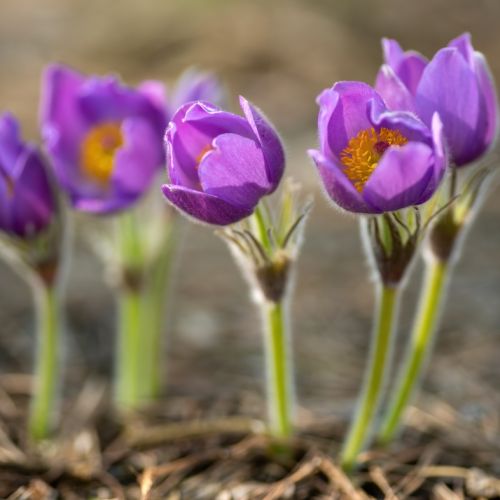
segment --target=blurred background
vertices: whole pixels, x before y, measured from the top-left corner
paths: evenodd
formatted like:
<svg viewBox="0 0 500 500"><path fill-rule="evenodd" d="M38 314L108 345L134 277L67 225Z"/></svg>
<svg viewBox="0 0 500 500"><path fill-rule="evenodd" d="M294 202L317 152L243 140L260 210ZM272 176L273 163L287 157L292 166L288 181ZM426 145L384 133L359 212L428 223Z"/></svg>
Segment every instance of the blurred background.
<svg viewBox="0 0 500 500"><path fill-rule="evenodd" d="M235 108L240 93L262 108L282 133L288 152L288 173L300 181L316 200L308 226L298 274L293 310L295 359L300 404L317 415L342 414L349 410L359 386L370 336L373 293L360 247L357 220L333 209L322 196L316 174L305 150L316 145L316 95L337 80L362 80L372 83L381 62L380 37L396 37L405 49L414 48L428 56L464 31L471 31L475 47L486 54L496 79L500 82L500 2L496 0L421 0L413 3L396 0L347 1L317 0L115 0L2 0L0 7L0 109L13 111L21 120L26 136L38 142L37 119L40 75L45 65L53 60L67 63L86 73L119 73L130 85L151 77L170 83L188 66L215 71L227 86L230 107ZM260 392L263 369L259 319L249 299L246 287L222 242L209 229L187 224L168 310L168 377L172 392L198 397ZM436 397L469 418L496 415L500 406L499 380L500 324L500 194L497 181L469 238L453 279L436 349L420 401ZM102 267L89 248L78 241L70 272L66 297L68 309L66 349L71 368L66 375L77 387L84 376L108 376L112 371L114 300L102 277ZM0 263L0 371L5 372L30 372L33 337L30 294L19 278ZM408 335L422 268L417 264L405 298L399 341L403 344Z"/></svg>

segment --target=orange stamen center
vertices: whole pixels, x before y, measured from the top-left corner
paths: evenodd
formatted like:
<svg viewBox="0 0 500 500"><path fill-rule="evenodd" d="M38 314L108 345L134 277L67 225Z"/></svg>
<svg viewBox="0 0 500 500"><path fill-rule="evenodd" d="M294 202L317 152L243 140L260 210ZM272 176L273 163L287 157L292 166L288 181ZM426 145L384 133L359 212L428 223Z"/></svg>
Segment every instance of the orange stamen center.
<svg viewBox="0 0 500 500"><path fill-rule="evenodd" d="M341 161L344 166L344 172L357 190L361 193L369 178L377 166L383 153L391 146L403 146L409 140L398 131L385 128L381 128L378 132L373 128L360 131L356 136L350 139L348 144L340 154Z"/></svg>
<svg viewBox="0 0 500 500"><path fill-rule="evenodd" d="M119 122L106 122L91 129L84 140L81 149L81 161L83 170L88 176L102 184L107 184L113 171L115 154L118 149L122 146L124 141Z"/></svg>

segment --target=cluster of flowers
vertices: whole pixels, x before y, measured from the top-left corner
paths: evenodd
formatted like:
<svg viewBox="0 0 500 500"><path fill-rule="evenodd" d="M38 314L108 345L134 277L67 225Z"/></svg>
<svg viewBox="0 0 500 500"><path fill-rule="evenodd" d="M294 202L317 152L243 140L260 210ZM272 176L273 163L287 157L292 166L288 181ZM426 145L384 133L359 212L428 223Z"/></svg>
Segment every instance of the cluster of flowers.
<svg viewBox="0 0 500 500"><path fill-rule="evenodd" d="M5 114L0 121L0 229L17 240L34 242L61 218L55 186L65 193L76 210L100 214L120 213L134 205L155 183L159 169L164 163L164 138L169 182L162 185L163 196L182 213L200 222L227 227L222 232L258 296L265 320L269 368L271 429L281 437L290 433L291 380L286 361L286 322L289 275L300 243L300 227L307 211L297 208L293 189L285 189L278 218L272 214L263 199L274 192L282 180L285 164L284 150L276 131L258 109L241 96L241 116L217 108L221 90L214 80L190 73L170 99L159 82L147 81L132 90L112 78L87 78L63 66L52 66L45 72L41 113L41 131L52 169L48 170L37 148L22 143L15 119ZM467 224L479 203L488 169L481 166L464 169L483 157L491 147L497 134L497 104L495 87L483 55L474 50L466 33L438 51L430 61L415 51L404 52L394 40L383 40L384 60L373 87L365 83L342 81L319 94L319 149L310 151L328 197L341 209L362 215L367 251L374 264L380 290L372 352L359 405L341 457L345 468L351 467L367 441L390 363L390 342L395 323L398 296L410 265L425 240L430 271L418 316L428 315L424 326L417 320L415 330L430 345L447 272ZM381 440L391 439L420 371L424 356L410 351L382 434ZM28 262L45 281L54 275L49 264L57 261L40 252L28 252Z"/></svg>

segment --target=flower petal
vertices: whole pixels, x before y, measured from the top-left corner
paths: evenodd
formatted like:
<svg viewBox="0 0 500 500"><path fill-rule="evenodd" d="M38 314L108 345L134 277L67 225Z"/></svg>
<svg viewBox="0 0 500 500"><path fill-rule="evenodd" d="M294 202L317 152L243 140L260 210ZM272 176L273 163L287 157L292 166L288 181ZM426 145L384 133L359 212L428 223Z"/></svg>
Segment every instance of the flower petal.
<svg viewBox="0 0 500 500"><path fill-rule="evenodd" d="M485 149L484 140L488 127L485 102L480 96L477 78L458 49L454 48L446 48L440 50L426 68L418 88L416 99L416 109L426 124L430 125L433 114L437 111L442 119L445 134L453 161L459 166L469 163L482 154Z"/></svg>
<svg viewBox="0 0 500 500"><path fill-rule="evenodd" d="M217 225L226 225L234 223L245 218L251 214L254 208L242 207L233 205L222 199L210 194L180 186L168 185L163 185L162 188L163 193L170 203L183 212L197 220L205 223Z"/></svg>
<svg viewBox="0 0 500 500"><path fill-rule="evenodd" d="M424 203L430 196L427 187L433 176L434 159L433 150L425 144L415 142L411 142L401 147L391 147L385 152L376 168L364 186L363 197L370 205L375 207L381 212L389 212Z"/></svg>
<svg viewBox="0 0 500 500"><path fill-rule="evenodd" d="M87 78L81 90L79 101L82 111L90 122L95 123L114 121L118 122L131 117L140 117L150 121L155 128L159 137L162 138L166 125L166 111L157 105L150 96L122 84L117 78L110 76L98 77Z"/></svg>
<svg viewBox="0 0 500 500"><path fill-rule="evenodd" d="M165 138L167 146L167 161L169 176L172 183L195 189L199 187L197 168L203 152L212 147L212 142L215 137L224 133L234 133L252 138L253 134L247 122L242 117L223 111L208 103L196 102L184 105L177 111L169 125Z"/></svg>
<svg viewBox="0 0 500 500"><path fill-rule="evenodd" d="M340 82L335 84L331 90L338 94L338 100L328 119L325 117L321 117L321 106L331 107L332 93L323 92L319 97L321 126L326 126L326 130L321 133L326 134L328 138L328 143L333 156L338 159L343 149L347 146L350 139L355 136L362 130L369 128L371 124L368 118L368 103L373 100L376 106L385 109L386 107L380 95L371 87L367 84L360 82Z"/></svg>
<svg viewBox="0 0 500 500"><path fill-rule="evenodd" d="M327 195L340 207L350 212L361 213L380 213L379 210L369 205L362 197L342 171L340 167L317 150L309 150L308 153L315 163L322 180Z"/></svg>
<svg viewBox="0 0 500 500"><path fill-rule="evenodd" d="M116 151L113 172L110 182L118 192L135 193L141 194L147 190L158 171L158 167L164 163L164 153L155 131L148 121L138 118L124 120L121 127L124 143L122 147Z"/></svg>
<svg viewBox="0 0 500 500"><path fill-rule="evenodd" d="M285 165L285 158L284 151L279 136L267 119L262 114L262 113L244 98L240 95L240 105L248 122L261 146L265 161L268 179L272 187L271 192L276 189L282 177Z"/></svg>
<svg viewBox="0 0 500 500"><path fill-rule="evenodd" d="M23 153L24 149L20 136L20 129L17 120L9 113L5 113L0 116L0 168L4 170L4 173L11 176L15 175L15 167L18 157Z"/></svg>
<svg viewBox="0 0 500 500"><path fill-rule="evenodd" d="M213 143L214 149L207 154L200 163L199 172L200 181L204 192L218 197L232 204L245 207L254 207L262 196L270 193L274 188L267 178L266 165L262 150L255 141L235 134L222 134L215 139Z"/></svg>
<svg viewBox="0 0 500 500"><path fill-rule="evenodd" d="M413 95L412 96L407 88L395 73L393 69L388 65L383 65L378 72L375 85L375 88L383 98L388 108L392 110L401 110L413 112L415 111Z"/></svg>
<svg viewBox="0 0 500 500"><path fill-rule="evenodd" d="M41 132L48 151L55 160L54 165L57 177L68 175L65 171L77 169L79 164L79 145L90 124L82 113L78 101L82 86L85 81L85 77L79 73L67 67L60 65L50 65L45 71L43 76L41 106L40 112Z"/></svg>
<svg viewBox="0 0 500 500"><path fill-rule="evenodd" d="M485 146L488 147L495 141L498 134L498 115L499 111L498 106L498 99L493 77L485 58L480 52L475 52L474 57L474 62L480 90L485 102L487 121L487 129L485 133Z"/></svg>
<svg viewBox="0 0 500 500"><path fill-rule="evenodd" d="M404 51L398 43L394 40L383 38L382 43L385 62L389 65L397 76L408 90L410 95L414 95L423 72L428 62L426 58L416 51Z"/></svg>

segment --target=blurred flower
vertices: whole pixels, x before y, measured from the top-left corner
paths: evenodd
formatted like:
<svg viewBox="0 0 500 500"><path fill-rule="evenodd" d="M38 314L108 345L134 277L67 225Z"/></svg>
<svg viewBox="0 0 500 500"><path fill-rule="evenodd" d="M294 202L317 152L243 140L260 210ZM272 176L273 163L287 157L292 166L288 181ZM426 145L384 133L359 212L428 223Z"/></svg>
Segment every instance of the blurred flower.
<svg viewBox="0 0 500 500"><path fill-rule="evenodd" d="M115 77L87 77L62 65L51 65L45 72L42 91L41 126L47 149L52 158L56 176L77 210L104 214L123 210L132 204L147 190L164 160L162 137L166 124L166 111L161 102L161 85L156 82L147 82L136 90L122 85Z"/></svg>
<svg viewBox="0 0 500 500"><path fill-rule="evenodd" d="M241 97L240 102L245 118L221 110L211 104L200 101L186 104L179 109L170 123L166 132L167 162L170 183L163 186L164 195L175 206L185 213L203 222L219 225L227 225L243 219L252 213L261 198L273 192L280 182L284 168L284 152L279 137L266 119L247 101Z"/></svg>
<svg viewBox="0 0 500 500"><path fill-rule="evenodd" d="M29 238L35 236L46 228L52 221L56 208L56 203L49 176L45 165L39 152L35 146L24 143L20 136L19 125L12 115L6 113L0 116L0 229L12 236L23 238Z"/></svg>
<svg viewBox="0 0 500 500"><path fill-rule="evenodd" d="M189 102L198 101L204 101L209 102L218 106L223 106L224 102L224 90L220 82L215 75L209 72L203 72L193 68L189 68L181 74L173 91L167 98L167 102L169 117L173 116L178 108Z"/></svg>
<svg viewBox="0 0 500 500"><path fill-rule="evenodd" d="M442 140L441 122L437 114L432 118L432 131L410 113L388 111L380 95L368 85L360 82L340 82L320 94L318 101L320 108L318 121L320 150L310 150L309 154L316 163L327 193L340 207L352 212L372 214L390 212L424 203L433 195L443 176L446 166L446 157Z"/></svg>
<svg viewBox="0 0 500 500"><path fill-rule="evenodd" d="M384 39L383 44L385 63L377 76L376 87L390 109L411 111L416 113L430 127L434 112L438 112L442 121L444 133L448 144L451 159L456 166L469 164L483 155L494 141L497 131L497 102L494 82L483 54L474 50L468 34L464 34L450 42L448 46L438 51L429 64L424 57L414 52L404 52L396 41Z"/></svg>

